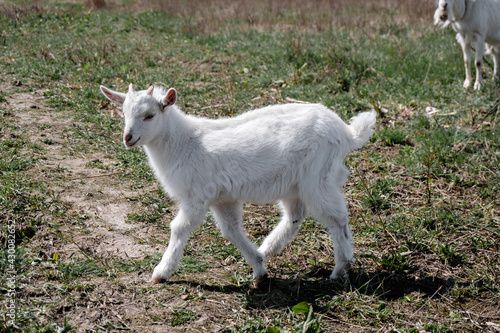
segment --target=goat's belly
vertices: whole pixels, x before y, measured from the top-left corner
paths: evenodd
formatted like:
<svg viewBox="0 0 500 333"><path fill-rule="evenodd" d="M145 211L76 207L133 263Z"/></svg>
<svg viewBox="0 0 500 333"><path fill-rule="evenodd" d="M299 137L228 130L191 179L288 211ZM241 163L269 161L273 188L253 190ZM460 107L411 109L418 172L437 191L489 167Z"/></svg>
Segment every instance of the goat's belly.
<svg viewBox="0 0 500 333"><path fill-rule="evenodd" d="M488 36L490 37L486 39L486 43L490 46L492 46L496 48L500 47L500 32L498 32L498 34L494 36Z"/></svg>
<svg viewBox="0 0 500 333"><path fill-rule="evenodd" d="M224 181L220 182L221 188L217 192L215 201L226 200L249 202L260 204L272 203L284 198L296 195L297 191L296 180L285 173L272 173L258 178L234 181L228 178Z"/></svg>
<svg viewBox="0 0 500 333"><path fill-rule="evenodd" d="M257 204L262 204L273 203L281 199L293 196L295 196L297 192L297 187L290 184L271 183L267 183L260 186L252 186L247 188L243 188L241 192L241 201L246 202L251 202Z"/></svg>

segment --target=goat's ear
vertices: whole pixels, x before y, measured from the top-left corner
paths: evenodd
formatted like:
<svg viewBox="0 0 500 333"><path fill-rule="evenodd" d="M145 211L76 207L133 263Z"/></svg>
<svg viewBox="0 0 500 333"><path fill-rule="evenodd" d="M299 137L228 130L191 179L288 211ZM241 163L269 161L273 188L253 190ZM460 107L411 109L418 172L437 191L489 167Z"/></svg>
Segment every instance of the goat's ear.
<svg viewBox="0 0 500 333"><path fill-rule="evenodd" d="M163 100L163 109L166 107L170 106L175 104L177 99L177 93L175 89L174 88L170 88L167 92L167 93Z"/></svg>
<svg viewBox="0 0 500 333"><path fill-rule="evenodd" d="M112 101L121 105L124 103L126 96L126 94L118 92L116 92L107 88L106 87L101 85L100 88L101 91L105 97Z"/></svg>
<svg viewBox="0 0 500 333"><path fill-rule="evenodd" d="M147 94L152 96L154 90L154 86L152 85L148 88L147 93Z"/></svg>

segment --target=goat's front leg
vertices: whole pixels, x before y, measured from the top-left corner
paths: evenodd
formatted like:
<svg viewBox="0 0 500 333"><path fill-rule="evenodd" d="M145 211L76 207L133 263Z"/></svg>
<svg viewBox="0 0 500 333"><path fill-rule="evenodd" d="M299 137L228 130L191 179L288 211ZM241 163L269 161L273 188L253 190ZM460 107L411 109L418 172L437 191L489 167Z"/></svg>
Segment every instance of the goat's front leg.
<svg viewBox="0 0 500 333"><path fill-rule="evenodd" d="M474 90L480 90L483 84L482 69L483 58L485 45L484 39L480 36L476 36L475 55L476 76L476 80L474 86Z"/></svg>
<svg viewBox="0 0 500 333"><path fill-rule="evenodd" d="M152 281L156 283L162 283L169 279L172 274L177 270L180 261L182 257L183 251L188 239L198 226L202 224L207 209L192 208L196 206L181 205L181 206L177 215L170 225L171 233L170 241L160 263L155 268L152 277Z"/></svg>
<svg viewBox="0 0 500 333"><path fill-rule="evenodd" d="M471 63L471 44L468 42L464 40L462 43L463 52L464 58L464 64L465 68L466 76L463 86L465 88L470 88L472 84Z"/></svg>

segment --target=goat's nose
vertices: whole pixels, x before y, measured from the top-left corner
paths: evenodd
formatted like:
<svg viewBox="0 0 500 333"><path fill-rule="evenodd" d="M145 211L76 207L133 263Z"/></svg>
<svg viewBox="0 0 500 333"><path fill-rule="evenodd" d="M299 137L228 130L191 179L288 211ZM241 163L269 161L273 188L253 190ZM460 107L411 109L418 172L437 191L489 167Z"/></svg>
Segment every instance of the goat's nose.
<svg viewBox="0 0 500 333"><path fill-rule="evenodd" d="M132 137L133 136L129 133L125 135L124 138L125 143L127 143L131 141Z"/></svg>

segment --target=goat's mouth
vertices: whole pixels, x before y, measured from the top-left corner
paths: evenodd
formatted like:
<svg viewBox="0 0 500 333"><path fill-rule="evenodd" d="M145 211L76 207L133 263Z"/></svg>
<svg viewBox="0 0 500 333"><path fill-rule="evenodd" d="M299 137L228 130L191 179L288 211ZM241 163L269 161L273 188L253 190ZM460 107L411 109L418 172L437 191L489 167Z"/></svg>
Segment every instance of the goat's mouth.
<svg viewBox="0 0 500 333"><path fill-rule="evenodd" d="M140 136L138 139L133 142L125 142L125 144L127 147L131 147L135 146L137 142L142 138Z"/></svg>

